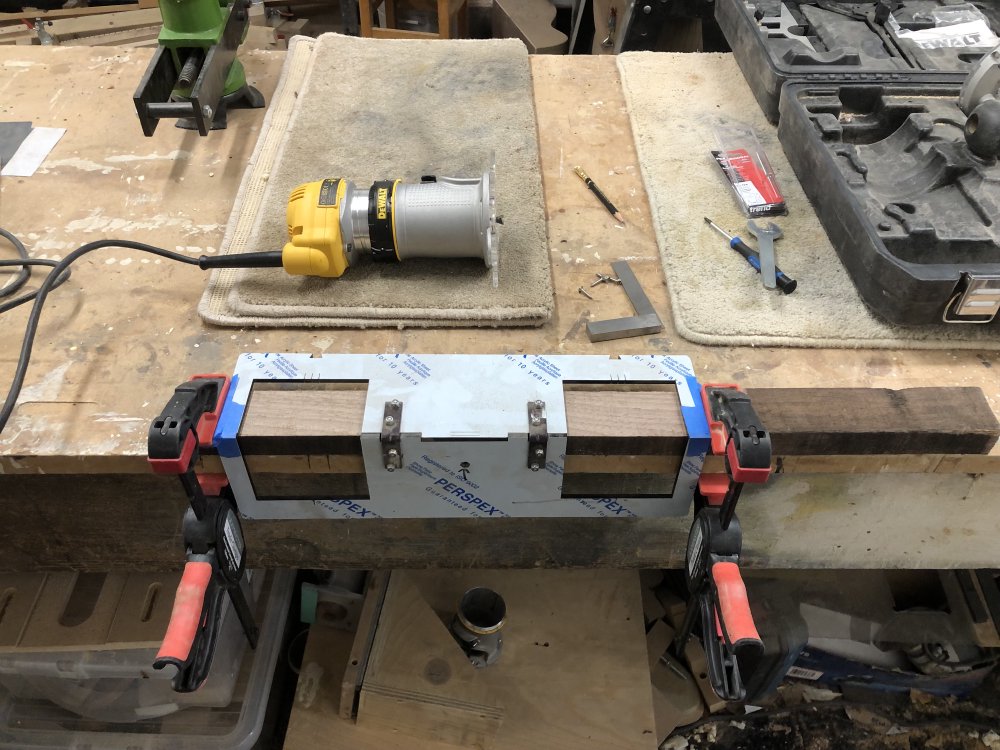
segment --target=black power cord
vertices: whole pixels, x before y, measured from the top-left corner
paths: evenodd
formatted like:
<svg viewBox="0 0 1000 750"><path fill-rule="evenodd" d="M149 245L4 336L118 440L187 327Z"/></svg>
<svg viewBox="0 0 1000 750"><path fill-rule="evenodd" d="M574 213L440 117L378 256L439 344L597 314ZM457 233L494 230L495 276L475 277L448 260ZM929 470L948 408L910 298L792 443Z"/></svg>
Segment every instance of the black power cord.
<svg viewBox="0 0 1000 750"><path fill-rule="evenodd" d="M18 253L19 259L0 261L0 267L21 267L15 277L0 289L0 299L12 296L15 292L19 291L30 278L31 274L31 267L36 266L56 267L57 261L46 259L31 259L24 245L15 235L0 227L0 236L10 242ZM27 302L34 298L37 293L33 292L0 304L0 314ZM53 288L63 283L70 275L68 268L54 284Z"/></svg>
<svg viewBox="0 0 1000 750"><path fill-rule="evenodd" d="M21 257L16 260L0 261L0 266L22 266L23 270L1 290L6 297L24 285L30 275L30 266L43 265L52 268L36 291L23 295L0 306L0 313L32 300L33 304L27 323L17 364L12 382L0 412L0 434L2 434L11 416L24 382L43 306L50 291L64 282L69 275L69 266L81 257L93 251L112 247L135 250L148 253L206 270L216 268L281 267L281 251L235 254L217 257L202 256L195 258L143 243L125 240L100 240L82 245L59 261L30 259L24 246L16 237L6 230L0 229L0 234L14 245Z"/></svg>
<svg viewBox="0 0 1000 750"><path fill-rule="evenodd" d="M0 289L0 297L6 297L11 295L19 289L27 282L30 277L31 272L29 267L23 267L18 273L14 280L10 282ZM21 260L25 261L29 260L29 256L25 247L18 238L6 230L0 228L0 235L9 241L15 248ZM16 261L8 265L22 265Z"/></svg>

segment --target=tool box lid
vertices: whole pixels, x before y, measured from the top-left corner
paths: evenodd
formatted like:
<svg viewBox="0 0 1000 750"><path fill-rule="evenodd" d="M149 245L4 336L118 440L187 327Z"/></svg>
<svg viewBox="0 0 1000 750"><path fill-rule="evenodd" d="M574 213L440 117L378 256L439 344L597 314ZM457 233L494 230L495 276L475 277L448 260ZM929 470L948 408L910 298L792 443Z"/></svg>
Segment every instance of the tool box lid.
<svg viewBox="0 0 1000 750"><path fill-rule="evenodd" d="M715 16L762 110L771 122L778 122L781 87L785 82L961 82L972 65L1000 42L1000 7L996 2L957 3L946 0L888 0L854 3L814 0L807 2L772 0L716 0Z"/></svg>

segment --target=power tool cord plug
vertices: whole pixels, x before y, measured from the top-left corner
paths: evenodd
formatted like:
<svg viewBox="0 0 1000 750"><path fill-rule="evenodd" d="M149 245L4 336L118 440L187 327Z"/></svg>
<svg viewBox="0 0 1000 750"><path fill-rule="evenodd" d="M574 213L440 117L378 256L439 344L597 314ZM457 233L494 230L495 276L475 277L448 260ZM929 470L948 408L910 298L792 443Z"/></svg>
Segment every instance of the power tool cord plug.
<svg viewBox="0 0 1000 750"><path fill-rule="evenodd" d="M206 270L226 268L282 268L282 251L264 251L260 252L234 253L218 256L200 256L197 263L202 270Z"/></svg>

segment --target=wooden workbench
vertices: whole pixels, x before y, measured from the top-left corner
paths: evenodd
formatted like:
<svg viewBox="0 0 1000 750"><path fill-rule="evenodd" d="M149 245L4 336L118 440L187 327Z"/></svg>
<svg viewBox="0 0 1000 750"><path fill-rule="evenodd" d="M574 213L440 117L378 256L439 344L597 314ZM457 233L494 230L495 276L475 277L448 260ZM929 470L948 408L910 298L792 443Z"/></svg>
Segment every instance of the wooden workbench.
<svg viewBox="0 0 1000 750"><path fill-rule="evenodd" d="M701 377L759 387L868 386L894 388L949 385L981 387L994 413L1000 412L1000 353L702 347L679 338L670 322L669 305L625 105L613 57L538 57L532 63L556 303L555 317L543 328L526 330L240 330L207 327L195 312L206 279L197 269L107 249L75 264L72 280L49 298L20 404L0 442L0 569L173 567L181 560L180 521L185 502L174 481L151 475L145 464L145 431L178 382L197 372L230 371L238 354L251 351L487 353L673 353L690 355ZM61 256L84 242L109 237L137 240L197 254L216 252L263 112L234 112L228 130L204 138L162 124L153 139L142 138L130 97L152 52L146 49L18 48L0 50L0 118L69 129L38 173L30 178L5 178L0 185L0 224L18 235L39 255ZM802 473L768 489L767 501L742 503L746 561L760 566L1000 566L995 498L1000 494L1000 447L970 470L929 461L911 470L844 466L838 475ZM320 525L310 522L254 522L246 526L253 564L277 566L537 565L554 564L650 567L680 563L689 521L561 520L526 524L492 520L487 534L474 520L447 522L386 521ZM628 258L666 325L660 335L591 345L585 334L586 320L632 314L623 295L604 294L592 302L575 291L618 258ZM252 50L243 55L250 80L270 99L283 60L281 52ZM0 335L0 383L7 384L14 368L27 311L4 315ZM617 227L571 171L581 161L626 215L626 227Z"/></svg>

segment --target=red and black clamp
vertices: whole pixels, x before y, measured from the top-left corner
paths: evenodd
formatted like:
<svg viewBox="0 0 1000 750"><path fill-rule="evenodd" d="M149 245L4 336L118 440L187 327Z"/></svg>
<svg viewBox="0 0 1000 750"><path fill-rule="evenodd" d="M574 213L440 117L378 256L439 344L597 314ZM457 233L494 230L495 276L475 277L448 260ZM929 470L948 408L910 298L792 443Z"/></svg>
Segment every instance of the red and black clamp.
<svg viewBox="0 0 1000 750"><path fill-rule="evenodd" d="M229 387L229 379L221 375L198 375L178 387L161 414L151 425L148 438L148 459L154 472L178 475L190 502L182 526L187 559L164 640L153 665L157 670L173 664L178 670L172 682L175 692L192 692L202 686L210 671L221 623L224 598L227 592L251 647L256 647L258 631L243 588L246 579L244 538L232 493L224 474L197 474L195 468L201 454L214 452L212 436Z"/></svg>
<svg viewBox="0 0 1000 750"><path fill-rule="evenodd" d="M708 384L702 388L702 398L710 426L712 453L724 456L726 474L702 474L696 495L695 518L689 536L686 554L685 576L690 596L686 617L674 644L677 655L682 656L699 614L710 681L715 692L726 701L740 701L746 698L744 679L756 668L765 650L753 619L746 590L739 568L743 532L734 511L744 483L765 483L771 471L771 439L753 408L747 395L734 385Z"/></svg>
<svg viewBox="0 0 1000 750"><path fill-rule="evenodd" d="M772 455L770 436L753 408L749 396L734 384L707 384L702 387L702 400L709 423L712 454L724 456L725 474L702 474L699 480L696 502L701 501L709 506L721 508L721 525L723 530L727 529L734 516L737 503L745 483L765 483L770 476Z"/></svg>

